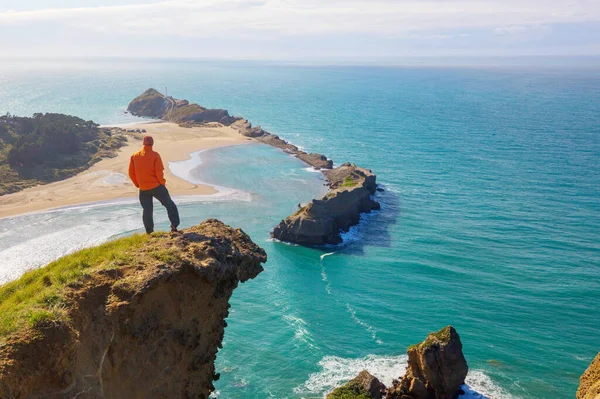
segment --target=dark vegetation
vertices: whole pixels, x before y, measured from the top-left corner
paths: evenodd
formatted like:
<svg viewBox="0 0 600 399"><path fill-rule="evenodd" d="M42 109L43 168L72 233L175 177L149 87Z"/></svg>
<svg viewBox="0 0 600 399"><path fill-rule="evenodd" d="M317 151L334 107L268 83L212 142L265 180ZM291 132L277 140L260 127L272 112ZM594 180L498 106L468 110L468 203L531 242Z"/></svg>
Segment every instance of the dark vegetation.
<svg viewBox="0 0 600 399"><path fill-rule="evenodd" d="M4 195L37 185L64 179L72 176L90 167L104 157L114 157L117 151L128 139L122 135L112 135L108 129L101 129L94 122L68 115L48 113L37 113L30 117L19 117L8 114L0 117L0 195Z"/></svg>

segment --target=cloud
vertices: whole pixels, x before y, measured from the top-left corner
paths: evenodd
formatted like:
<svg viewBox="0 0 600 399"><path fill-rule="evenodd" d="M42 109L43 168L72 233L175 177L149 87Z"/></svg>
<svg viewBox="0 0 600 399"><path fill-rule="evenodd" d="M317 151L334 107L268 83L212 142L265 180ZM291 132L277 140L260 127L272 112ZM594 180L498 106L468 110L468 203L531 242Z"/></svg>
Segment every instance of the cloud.
<svg viewBox="0 0 600 399"><path fill-rule="evenodd" d="M600 46L600 2L596 0L285 0L122 0L130 4L119 4L117 0L92 0L96 6L85 5L85 1L67 0L78 7L66 7L66 0L38 0L45 8L33 9L32 3L27 3L30 10L0 11L0 53L20 56L99 55L141 56L158 54L165 57L230 57L253 58L353 57L400 56L415 54L463 53L482 54L514 53L512 49L528 55L539 51L552 54L559 52L598 53ZM60 3L62 8L48 6L49 2ZM588 35L578 34L583 28Z"/></svg>
<svg viewBox="0 0 600 399"><path fill-rule="evenodd" d="M426 1L408 0L307 0L303 1L283 0L166 0L153 3L112 6L42 9L26 11L10 11L0 12L0 26L34 25L38 23L60 23L79 29L110 31L114 33L167 35L188 37L266 35L300 36L305 35L375 34L384 36L434 30L438 32L461 28L491 28L497 34L508 34L520 31L527 26L594 21L600 21L600 3L596 1L582 0L557 1L553 0L506 1L490 0L433 0Z"/></svg>

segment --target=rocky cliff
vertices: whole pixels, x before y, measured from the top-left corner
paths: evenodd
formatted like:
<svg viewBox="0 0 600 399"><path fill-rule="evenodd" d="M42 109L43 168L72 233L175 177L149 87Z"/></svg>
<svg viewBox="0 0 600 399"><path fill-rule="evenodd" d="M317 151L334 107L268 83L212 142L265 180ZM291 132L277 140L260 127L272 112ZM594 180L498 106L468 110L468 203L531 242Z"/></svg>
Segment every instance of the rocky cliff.
<svg viewBox="0 0 600 399"><path fill-rule="evenodd" d="M340 167L323 172L328 179L330 190L322 199L315 199L284 220L273 229L272 236L278 240L312 246L328 244L338 244L342 242L341 233L348 231L350 227L359 222L361 213L367 213L380 208L379 204L370 197L376 193L376 177L371 171L352 164L346 163Z"/></svg>
<svg viewBox="0 0 600 399"><path fill-rule="evenodd" d="M408 365L405 375L398 380L394 380L392 387L386 388L374 377L364 370L359 376L345 385L334 390L327 398L332 399L380 399L382 392L386 399L456 399L461 392L460 388L466 378L468 367L462 351L462 345L459 335L451 325L437 332L429 334L425 341L408 349Z"/></svg>
<svg viewBox="0 0 600 399"><path fill-rule="evenodd" d="M181 124L188 122L202 123L213 122L217 122L226 125L230 125L238 119L229 115L228 111L221 109L208 109L194 103L190 103L186 100L181 100L166 96L154 89L150 88L130 102L127 109L132 115L155 118Z"/></svg>
<svg viewBox="0 0 600 399"><path fill-rule="evenodd" d="M2 324L17 326L0 338L0 398L207 398L216 378L214 361L221 344L228 314L230 296L239 283L255 277L263 270L261 264L266 261L266 254L241 230L228 227L216 220L207 220L198 226L185 230L179 235L135 236L69 256L2 288L0 295L0 305L16 295L21 295L20 301L31 301L29 307L13 317L2 315ZM31 317L43 307L51 314L58 309L54 317ZM39 286L40 291L52 293L42 298L27 288ZM65 280L72 281L57 291L50 290ZM77 269L86 271L74 279L72 275ZM35 300L23 299L28 295L35 296Z"/></svg>
<svg viewBox="0 0 600 399"><path fill-rule="evenodd" d="M580 380L580 385L576 395L576 399L600 399L600 352L598 354L589 367L581 377Z"/></svg>

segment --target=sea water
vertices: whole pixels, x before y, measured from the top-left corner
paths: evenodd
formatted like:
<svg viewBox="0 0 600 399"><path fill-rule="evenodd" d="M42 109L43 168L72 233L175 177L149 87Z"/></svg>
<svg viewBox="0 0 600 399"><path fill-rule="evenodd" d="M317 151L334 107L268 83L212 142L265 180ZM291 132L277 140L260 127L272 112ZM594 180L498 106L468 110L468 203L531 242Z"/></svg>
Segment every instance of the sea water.
<svg viewBox="0 0 600 399"><path fill-rule="evenodd" d="M222 148L199 153L191 163L170 165L189 179L217 185L222 192L212 197L177 198L184 228L211 216L244 230L269 253L264 273L235 290L223 346L215 364L222 377L216 384L218 398L317 398L365 368L387 383L404 373L407 346L423 340L427 333L451 324L459 330L470 369L467 384L489 398L574 398L579 377L600 348L600 281L600 72L592 69L528 68L413 68L323 67L171 60L101 60L54 63L45 61L5 61L0 67L0 111L26 116L36 112L64 112L102 123L126 123L139 120L122 112L132 98L150 86L207 106L225 108L308 150L328 154L338 165L348 160L373 170L386 191L376 194L383 210L363 217L361 224L346 234L343 246L311 249L270 241L269 231L300 204L326 192L322 176L279 150L258 144ZM134 198L0 220L0 278L7 279L77 249L142 230L140 210ZM156 208L157 227L167 229L166 213Z"/></svg>

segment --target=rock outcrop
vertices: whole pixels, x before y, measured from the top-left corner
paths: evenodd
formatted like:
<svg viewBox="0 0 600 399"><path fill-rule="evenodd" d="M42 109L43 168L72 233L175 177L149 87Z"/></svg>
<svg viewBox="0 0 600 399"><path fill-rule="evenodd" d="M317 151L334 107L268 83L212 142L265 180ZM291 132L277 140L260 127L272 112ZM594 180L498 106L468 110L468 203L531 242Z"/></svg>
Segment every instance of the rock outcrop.
<svg viewBox="0 0 600 399"><path fill-rule="evenodd" d="M405 375L388 390L386 399L456 399L459 395L460 386L464 383L468 370L467 363L462 352L462 345L459 335L451 325L435 333L430 333L425 341L408 349L408 367Z"/></svg>
<svg viewBox="0 0 600 399"><path fill-rule="evenodd" d="M579 399L600 399L600 352L596 357L580 379L580 385L577 391L576 398Z"/></svg>
<svg viewBox="0 0 600 399"><path fill-rule="evenodd" d="M279 240L303 245L314 246L329 244L338 244L342 242L341 233L348 231L350 227L359 222L361 213L367 213L381 208L379 204L370 197L376 193L376 177L370 170L364 169L352 164L347 163L338 168L323 171L329 182L330 191L320 199L315 199L281 222L272 232L272 237Z"/></svg>
<svg viewBox="0 0 600 399"><path fill-rule="evenodd" d="M214 361L221 344L228 314L230 296L239 283L255 277L263 270L261 263L266 261L266 255L243 231L229 227L216 220L207 220L198 226L185 230L179 235L153 235L142 245L117 258L121 264L117 267L97 267L79 281L66 286L61 294L66 318L56 321L40 322L10 335L0 347L0 398L206 398L214 388L212 383L218 376L215 372Z"/></svg>
<svg viewBox="0 0 600 399"><path fill-rule="evenodd" d="M227 126L240 119L229 115L228 111L221 109L208 109L194 103L190 103L186 100L181 100L166 96L154 89L150 88L130 102L127 109L132 115L161 119L180 124L191 122L200 123L217 122Z"/></svg>
<svg viewBox="0 0 600 399"><path fill-rule="evenodd" d="M326 399L381 399L382 395L385 391L385 386L375 377L365 370L362 370L356 378L350 381L346 384L336 389L327 395Z"/></svg>

